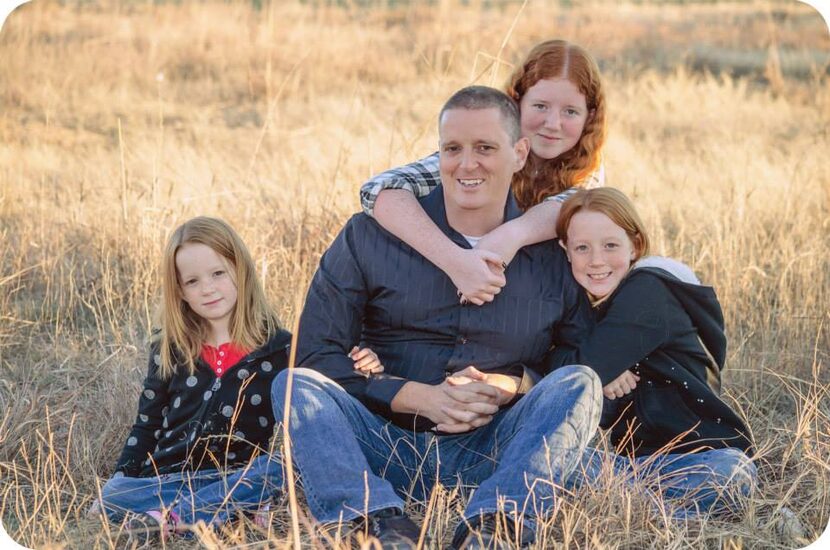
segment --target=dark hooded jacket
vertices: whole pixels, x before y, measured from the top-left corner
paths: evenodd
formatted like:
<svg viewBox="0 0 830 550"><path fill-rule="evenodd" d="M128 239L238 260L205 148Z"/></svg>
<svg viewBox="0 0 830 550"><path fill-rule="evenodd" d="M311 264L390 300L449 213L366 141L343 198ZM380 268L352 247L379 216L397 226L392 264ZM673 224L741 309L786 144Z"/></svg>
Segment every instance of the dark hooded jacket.
<svg viewBox="0 0 830 550"><path fill-rule="evenodd" d="M216 469L246 464L255 452L268 452L268 444L274 429L274 419L271 404L271 384L277 373L287 367L291 334L281 329L264 345L245 356L218 378L201 357L196 361L194 374L189 373L184 361L179 361L172 377L163 380L159 374L160 362L158 342L151 346L148 370L139 401L138 413L115 469L131 477L145 477L185 470Z"/></svg>
<svg viewBox="0 0 830 550"><path fill-rule="evenodd" d="M593 308L594 325L590 334L576 350L559 350L554 353L555 365L577 363L589 366L597 372L604 387L627 369L641 376L636 389L622 398L611 400L605 399L601 427L610 429L611 441L621 453L642 456L671 448L671 452L692 452L714 448L733 447L747 451L751 445L747 424L719 397L721 375L726 356L726 341L722 311L713 288L701 285L690 268L669 258L649 257L638 262L609 298Z"/></svg>

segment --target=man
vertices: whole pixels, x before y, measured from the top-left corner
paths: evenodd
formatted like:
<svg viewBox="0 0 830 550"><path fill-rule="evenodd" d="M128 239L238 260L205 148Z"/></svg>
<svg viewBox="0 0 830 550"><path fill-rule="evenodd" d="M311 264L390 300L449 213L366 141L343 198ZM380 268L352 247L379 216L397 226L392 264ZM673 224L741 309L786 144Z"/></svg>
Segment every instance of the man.
<svg viewBox="0 0 830 550"><path fill-rule="evenodd" d="M404 496L425 500L434 484L478 486L453 537L454 547L489 545L495 538L497 511L508 512L512 540L533 541L536 518L552 508L555 489L575 466L598 424L601 407L601 386L592 370L581 366L563 367L544 378L543 358L552 345L575 346L584 328L577 305L580 292L561 250L550 241L522 249L507 269L507 283L498 299L479 308L460 304L453 284L446 275L363 213L353 216L322 258L310 288L300 323L292 395L286 396L288 373L281 373L273 387L275 414L281 418L286 397L292 399L289 425L293 454L313 516L323 524L364 517L385 548L414 548L421 532L403 513ZM511 176L523 166L529 151L528 139L520 138L518 107L508 96L489 87L468 87L451 96L439 115L441 186L420 202L429 216L452 240L468 248L481 236L520 213L510 191ZM354 369L348 351L357 343L377 351L387 371L365 377Z"/></svg>

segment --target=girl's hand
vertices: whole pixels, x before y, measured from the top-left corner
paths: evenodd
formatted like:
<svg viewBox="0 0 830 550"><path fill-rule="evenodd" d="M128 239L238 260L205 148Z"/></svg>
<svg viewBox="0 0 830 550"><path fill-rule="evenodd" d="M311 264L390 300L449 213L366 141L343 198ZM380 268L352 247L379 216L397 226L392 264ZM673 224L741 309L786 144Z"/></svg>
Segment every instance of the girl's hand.
<svg viewBox="0 0 830 550"><path fill-rule="evenodd" d="M503 273L504 269L502 259L498 254L482 249L459 249L459 253L456 257L453 265L446 271L458 291L461 303L471 303L479 306L492 301L506 283Z"/></svg>
<svg viewBox="0 0 830 550"><path fill-rule="evenodd" d="M603 388L603 394L607 399L612 400L622 397L635 389L640 377L630 371L626 370L618 377Z"/></svg>
<svg viewBox="0 0 830 550"><path fill-rule="evenodd" d="M359 371L366 376L383 372L384 368L377 354L369 348L360 349L356 346L349 352L349 357L356 362L354 364L354 369Z"/></svg>

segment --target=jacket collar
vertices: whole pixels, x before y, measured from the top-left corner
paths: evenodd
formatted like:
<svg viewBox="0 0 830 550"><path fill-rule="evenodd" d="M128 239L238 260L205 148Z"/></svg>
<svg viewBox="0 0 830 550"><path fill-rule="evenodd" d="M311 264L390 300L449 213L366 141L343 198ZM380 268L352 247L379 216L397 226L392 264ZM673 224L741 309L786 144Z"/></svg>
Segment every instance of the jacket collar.
<svg viewBox="0 0 830 550"><path fill-rule="evenodd" d="M425 212L444 234L448 236L453 242L464 248L468 249L472 248L464 236L450 226L447 219L445 202L443 192L443 185L439 183L430 194L420 200L420 203ZM521 209L519 208L512 191L509 191L507 197L504 210L504 222L512 220L522 215ZM524 251L524 247L520 250Z"/></svg>

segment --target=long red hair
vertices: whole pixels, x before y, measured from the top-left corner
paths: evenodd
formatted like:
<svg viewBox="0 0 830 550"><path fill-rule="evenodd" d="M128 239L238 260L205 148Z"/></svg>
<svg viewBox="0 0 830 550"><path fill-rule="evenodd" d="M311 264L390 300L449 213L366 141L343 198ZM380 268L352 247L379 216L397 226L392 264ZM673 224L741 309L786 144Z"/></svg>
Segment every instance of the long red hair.
<svg viewBox="0 0 830 550"><path fill-rule="evenodd" d="M581 47L563 40L549 40L536 45L528 54L523 63L516 68L508 83L506 92L519 103L527 90L540 80L565 78L572 82L585 97L589 115L579 141L572 149L553 159L542 159L531 152L525 167L514 175L512 186L514 194L520 206L525 209L537 204L545 198L559 193L570 187L582 186L591 174L599 168L601 161L601 151L606 138L606 102L598 66L592 56Z"/></svg>

